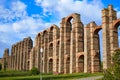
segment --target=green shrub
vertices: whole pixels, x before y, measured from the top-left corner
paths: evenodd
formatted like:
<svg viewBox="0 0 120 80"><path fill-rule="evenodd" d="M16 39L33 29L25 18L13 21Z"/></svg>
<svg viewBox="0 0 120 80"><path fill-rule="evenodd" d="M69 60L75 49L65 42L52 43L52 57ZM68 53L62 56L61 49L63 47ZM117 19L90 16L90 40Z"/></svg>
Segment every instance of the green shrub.
<svg viewBox="0 0 120 80"><path fill-rule="evenodd" d="M0 72L2 69L2 64L0 62Z"/></svg>
<svg viewBox="0 0 120 80"><path fill-rule="evenodd" d="M115 52L113 53L112 62L113 62L111 66L106 70L104 72L104 79L102 80L120 80L120 49L119 49L115 50Z"/></svg>
<svg viewBox="0 0 120 80"><path fill-rule="evenodd" d="M39 74L39 70L37 68L33 67L30 72L31 72L32 75L36 75Z"/></svg>

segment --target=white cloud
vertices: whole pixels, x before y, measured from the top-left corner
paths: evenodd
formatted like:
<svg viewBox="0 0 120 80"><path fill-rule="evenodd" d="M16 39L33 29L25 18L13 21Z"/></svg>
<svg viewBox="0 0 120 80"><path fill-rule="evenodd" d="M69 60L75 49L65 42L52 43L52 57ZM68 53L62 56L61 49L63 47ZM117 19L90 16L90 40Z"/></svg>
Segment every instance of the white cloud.
<svg viewBox="0 0 120 80"><path fill-rule="evenodd" d="M13 2L12 5L12 10L17 11L24 11L26 9L26 5L23 3L19 1L15 2Z"/></svg>
<svg viewBox="0 0 120 80"><path fill-rule="evenodd" d="M11 5L9 3L10 8L5 8L5 6L4 5L0 5L0 18L2 22L0 22L0 23L4 22L5 23L17 21L22 19L26 17L27 14L26 9L27 6L23 3L19 1L15 1L17 2L12 2Z"/></svg>
<svg viewBox="0 0 120 80"><path fill-rule="evenodd" d="M49 0L35 0L37 5L42 6L43 9L45 14L48 14L48 12L52 14L53 15L57 15L57 17L61 18L69 15L73 13L77 13L81 14L81 17L84 23L86 24L91 21L97 21L98 24L101 19L101 10L103 6L101 2L101 1L96 0L90 1L85 0L81 1L77 0L76 1L72 0L58 0L60 1L56 0L51 0L53 1Z"/></svg>

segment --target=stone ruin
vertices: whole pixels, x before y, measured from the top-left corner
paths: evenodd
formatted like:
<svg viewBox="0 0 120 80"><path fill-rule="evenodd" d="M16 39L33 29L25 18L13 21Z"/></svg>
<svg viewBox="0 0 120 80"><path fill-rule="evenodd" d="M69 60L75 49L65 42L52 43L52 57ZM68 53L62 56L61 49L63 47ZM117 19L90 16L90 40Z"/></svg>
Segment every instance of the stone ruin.
<svg viewBox="0 0 120 80"><path fill-rule="evenodd" d="M81 20L80 19L80 14L76 13L75 13L63 18L60 24L60 27L54 24L48 29L44 30L44 31L37 34L35 40L35 44L33 47L33 42L31 38L30 37L26 38L25 38L21 41L13 45L12 44L11 55L9 53L9 49L5 49L4 53L3 58L0 59L0 61L3 65L2 64L3 68L5 68L4 64L7 63L6 69L19 70L29 70L33 68L34 67L38 68L41 72L47 73L62 74L84 72L88 72L92 73L101 71L100 64L100 44L98 32L102 29L102 42L103 52L102 50L103 58L103 69L107 69L111 64L112 62L111 57L114 50L118 48L118 32L117 28L119 27L120 23L120 19L118 19L116 15L116 11L114 10L112 5L109 5L108 8L104 8L102 11L102 24L98 26L95 22L91 22L85 26L83 24ZM43 52L40 52L41 47L43 50Z"/></svg>

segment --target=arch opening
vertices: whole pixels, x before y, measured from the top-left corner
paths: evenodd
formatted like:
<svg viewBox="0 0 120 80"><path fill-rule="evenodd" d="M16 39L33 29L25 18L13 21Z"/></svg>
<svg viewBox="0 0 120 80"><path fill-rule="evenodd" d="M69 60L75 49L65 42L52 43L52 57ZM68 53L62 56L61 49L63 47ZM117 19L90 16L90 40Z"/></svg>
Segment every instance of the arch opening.
<svg viewBox="0 0 120 80"><path fill-rule="evenodd" d="M59 59L57 59L57 65L56 70L57 68L57 74L59 70L58 71L59 65Z"/></svg>
<svg viewBox="0 0 120 80"><path fill-rule="evenodd" d="M48 38L48 34L46 30L43 32L43 43L47 43Z"/></svg>
<svg viewBox="0 0 120 80"><path fill-rule="evenodd" d="M52 57L53 55L53 43L51 43L49 47L49 57Z"/></svg>
<svg viewBox="0 0 120 80"><path fill-rule="evenodd" d="M69 26L69 31L72 31L73 27L73 25L72 25L74 21L73 17L69 17L67 21L67 25Z"/></svg>
<svg viewBox="0 0 120 80"><path fill-rule="evenodd" d="M29 60L27 63L27 70L29 70L30 62Z"/></svg>
<svg viewBox="0 0 120 80"><path fill-rule="evenodd" d="M53 73L53 59L50 59L49 62L49 73Z"/></svg>
<svg viewBox="0 0 120 80"><path fill-rule="evenodd" d="M50 28L49 37L49 42L52 42L53 40L53 31L54 27L53 26Z"/></svg>
<svg viewBox="0 0 120 80"><path fill-rule="evenodd" d="M57 43L57 51L56 56L59 57L59 40Z"/></svg>
<svg viewBox="0 0 120 80"><path fill-rule="evenodd" d="M114 31L113 36L114 34L114 48L120 48L120 36L119 38L120 34L120 24L116 24L118 25L115 25L114 29L113 33Z"/></svg>
<svg viewBox="0 0 120 80"><path fill-rule="evenodd" d="M84 72L84 55L80 55L82 56L79 56L78 61L78 72Z"/></svg>
<svg viewBox="0 0 120 80"><path fill-rule="evenodd" d="M120 24L118 27L118 46L120 49Z"/></svg>
<svg viewBox="0 0 120 80"><path fill-rule="evenodd" d="M101 65L103 65L102 58L103 58L102 55L103 55L102 52L102 30L103 29L99 28L95 30L93 36L93 46L94 44L93 51L94 51L93 62L94 72L100 72L101 71L103 66Z"/></svg>
<svg viewBox="0 0 120 80"><path fill-rule="evenodd" d="M70 73L70 58L67 58L66 61L66 73Z"/></svg>

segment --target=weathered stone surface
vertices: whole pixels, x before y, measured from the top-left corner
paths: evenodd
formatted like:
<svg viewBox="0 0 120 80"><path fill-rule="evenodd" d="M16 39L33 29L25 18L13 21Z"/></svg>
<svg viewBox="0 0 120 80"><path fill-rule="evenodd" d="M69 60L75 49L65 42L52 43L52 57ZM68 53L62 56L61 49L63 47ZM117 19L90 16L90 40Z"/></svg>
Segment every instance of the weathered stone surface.
<svg viewBox="0 0 120 80"><path fill-rule="evenodd" d="M84 27L84 26L80 19L80 14L75 13L63 18L61 22L59 27L53 24L50 28L47 29L42 32L38 33L35 39L35 44L33 48L33 43L30 37L26 38L25 38L21 41L13 45L12 44L11 55L9 55L9 50L5 49L4 55L2 59L0 59L0 61L3 65L4 68L4 63L7 62L7 68L15 70L29 70L33 68L34 67L39 68L40 72L49 73L60 74L84 72L92 72L90 73L99 72L100 70L100 44L98 32L102 29L102 36L103 52L102 50L103 58L103 68L106 69L109 67L112 61L111 58L114 49L118 48L118 33L117 29L120 24L120 19L117 19L116 15L116 11L113 9L112 5L109 5L108 8L103 9L102 12L102 25L98 26L94 21L88 24ZM43 52L41 52L41 47L43 50Z"/></svg>

